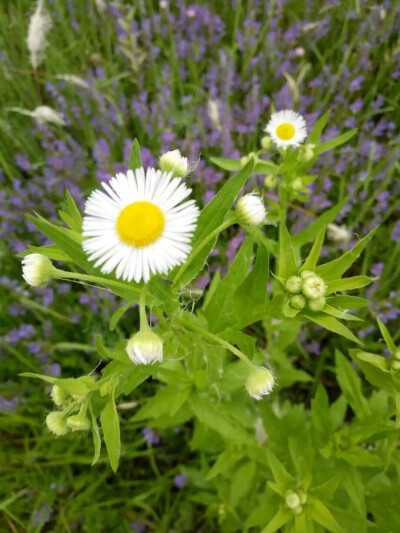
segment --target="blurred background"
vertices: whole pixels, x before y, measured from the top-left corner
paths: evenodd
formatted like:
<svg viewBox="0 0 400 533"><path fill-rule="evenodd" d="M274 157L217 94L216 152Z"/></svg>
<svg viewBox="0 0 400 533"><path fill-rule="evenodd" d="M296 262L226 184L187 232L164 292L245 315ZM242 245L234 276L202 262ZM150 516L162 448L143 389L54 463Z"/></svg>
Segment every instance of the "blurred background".
<svg viewBox="0 0 400 533"><path fill-rule="evenodd" d="M15 256L29 245L40 245L45 242L25 216L34 211L54 221L66 187L80 206L97 183L126 168L133 138L139 138L144 166L155 165L160 154L176 148L199 165L189 178L196 198L204 206L229 176L208 161L213 155L237 159L258 148L272 109L295 109L305 116L309 129L326 110L332 109L325 140L347 129L359 128L350 145L319 160L309 202L293 202L291 216L294 233L307 226L317 215L348 196L348 202L335 223L349 236L347 240L333 235L323 251L325 256L336 253L380 223L380 238L361 260L360 273L381 277L365 293L373 301L359 332L372 352L379 342L373 320L378 314L399 341L400 261L400 163L400 2L393 0L379 2L359 0L298 0L166 1L46 0L38 4L30 0L2 0L0 8L0 312L0 476L0 531L31 532L219 531L202 502L196 501L195 466L201 458L192 443L190 425L157 432L129 419L133 415L128 402L120 409L124 444L122 464L117 475L112 474L105 457L91 469L92 445L89 436L54 439L45 427L44 418L53 405L44 384L17 377L23 371L41 372L54 376L74 376L90 372L99 362L92 341L99 331L112 341L131 330L138 313L133 306L114 333L107 333L110 316L119 304L112 295L83 286L65 283L40 289L28 288L21 276L20 260ZM303 357L302 369L315 368L320 373L330 357L325 350L330 334L306 325L292 350ZM219 244L210 261L210 272L225 271L243 239L241 230L234 230ZM274 190L263 185L265 176L254 176L249 187L262 189L266 202L276 199ZM147 382L138 395L151 396L155 385ZM209 272L195 282L202 289L211 281Z"/></svg>

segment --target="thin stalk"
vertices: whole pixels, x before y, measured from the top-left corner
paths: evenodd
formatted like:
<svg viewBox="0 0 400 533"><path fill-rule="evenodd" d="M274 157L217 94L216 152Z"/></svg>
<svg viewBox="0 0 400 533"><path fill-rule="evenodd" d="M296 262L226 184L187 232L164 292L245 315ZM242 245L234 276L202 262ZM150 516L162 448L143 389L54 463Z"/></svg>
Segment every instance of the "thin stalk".
<svg viewBox="0 0 400 533"><path fill-rule="evenodd" d="M150 331L150 329L146 313L146 285L143 285L142 289L141 289L139 306L140 322L140 331L145 332Z"/></svg>

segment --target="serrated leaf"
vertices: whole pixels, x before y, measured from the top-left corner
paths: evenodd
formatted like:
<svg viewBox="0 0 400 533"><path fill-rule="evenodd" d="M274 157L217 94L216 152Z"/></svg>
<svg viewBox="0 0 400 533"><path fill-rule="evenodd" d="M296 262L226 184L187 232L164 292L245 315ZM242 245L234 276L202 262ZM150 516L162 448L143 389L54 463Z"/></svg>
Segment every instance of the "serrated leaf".
<svg viewBox="0 0 400 533"><path fill-rule="evenodd" d="M361 288L366 286L373 282L375 278L370 278L364 275L355 276L347 278L332 280L327 282L327 290L326 294L328 295L336 292L343 291L353 290Z"/></svg>
<svg viewBox="0 0 400 533"><path fill-rule="evenodd" d="M115 473L117 471L120 457L120 429L118 413L116 408L114 396L114 391L112 391L107 401L106 405L102 411L100 417L103 434L111 467Z"/></svg>
<svg viewBox="0 0 400 533"><path fill-rule="evenodd" d="M326 226L323 226L318 232L310 252L303 265L300 270L301 271L309 270L314 271L316 267L321 251L322 246L324 241Z"/></svg>
<svg viewBox="0 0 400 533"><path fill-rule="evenodd" d="M141 158L140 147L138 140L135 138L132 144L132 145L129 158L129 169L133 170L134 171L138 168L139 168L143 166Z"/></svg>
<svg viewBox="0 0 400 533"><path fill-rule="evenodd" d="M364 345L346 326L341 323L334 317L329 315L322 312L314 312L316 313L306 312L302 311L300 315L317 324L328 330L338 334L360 345Z"/></svg>
<svg viewBox="0 0 400 533"><path fill-rule="evenodd" d="M392 355L394 355L397 350L397 348L388 330L383 322L378 318L377 317L377 322L382 335L389 350Z"/></svg>
<svg viewBox="0 0 400 533"><path fill-rule="evenodd" d="M345 357L342 353L336 350L335 355L336 369L336 373L339 384L349 404L352 408L356 415L361 420L365 420L371 415L368 403L362 392L361 381L356 371L350 362Z"/></svg>
<svg viewBox="0 0 400 533"><path fill-rule="evenodd" d="M360 255L365 247L374 235L377 229L375 228L364 237L351 249L336 259L328 263L326 263L317 267L316 272L319 275L326 281L338 279L344 274Z"/></svg>
<svg viewBox="0 0 400 533"><path fill-rule="evenodd" d="M285 280L289 277L293 275L297 274L298 269L290 235L284 223L281 223L279 229L279 249L278 272L278 276Z"/></svg>
<svg viewBox="0 0 400 533"><path fill-rule="evenodd" d="M217 194L201 212L199 217L196 231L192 241L192 246L193 250L186 262L178 271L175 277L174 284L180 287L186 285L200 272L203 267L207 257L215 245L217 236L205 245L196 256L196 249L204 241L222 224L232 207L237 196L246 183L254 167L254 161L250 160L240 172L228 180L222 187ZM192 257L195 257L192 263Z"/></svg>
<svg viewBox="0 0 400 533"><path fill-rule="evenodd" d="M292 237L292 242L294 247L300 247L308 243L313 241L316 237L319 231L328 224L334 221L341 212L345 206L349 202L347 197L340 202L336 205L326 211L315 220L309 227Z"/></svg>

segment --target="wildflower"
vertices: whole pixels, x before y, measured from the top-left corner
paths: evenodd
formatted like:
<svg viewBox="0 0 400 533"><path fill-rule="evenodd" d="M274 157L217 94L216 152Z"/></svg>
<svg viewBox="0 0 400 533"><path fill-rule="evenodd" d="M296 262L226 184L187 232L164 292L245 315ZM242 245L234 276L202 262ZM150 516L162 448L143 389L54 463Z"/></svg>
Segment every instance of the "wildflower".
<svg viewBox="0 0 400 533"><path fill-rule="evenodd" d="M50 16L43 6L45 0L39 0L35 11L30 19L27 38L27 44L30 55L30 61L32 66L36 69L40 65L44 58L44 53L48 45L48 34L52 26L52 22Z"/></svg>
<svg viewBox="0 0 400 533"><path fill-rule="evenodd" d="M208 115L213 126L216 130L221 131L222 127L220 119L220 115L217 101L210 98L207 103L207 107Z"/></svg>
<svg viewBox="0 0 400 533"><path fill-rule="evenodd" d="M243 196L238 200L236 208L236 214L239 222L251 226L257 226L265 223L266 217L266 213L264 205L260 197L255 194L248 194Z"/></svg>
<svg viewBox="0 0 400 533"><path fill-rule="evenodd" d="M332 224L328 224L327 229L327 237L331 240L338 243L347 243L349 242L351 238L351 234L345 226L340 226L330 223Z"/></svg>
<svg viewBox="0 0 400 533"><path fill-rule="evenodd" d="M87 81L80 77L74 74L60 74L56 76L57 78L71 84L84 89L89 89L89 85Z"/></svg>
<svg viewBox="0 0 400 533"><path fill-rule="evenodd" d="M183 473L184 474L179 474L174 477L174 485L179 489L181 489L185 487L187 483L187 475Z"/></svg>
<svg viewBox="0 0 400 533"><path fill-rule="evenodd" d="M271 137L274 143L279 147L285 148L290 146L297 147L304 141L307 136L306 122L302 116L291 110L285 110L272 114L271 118L264 131L266 131Z"/></svg>
<svg viewBox="0 0 400 533"><path fill-rule="evenodd" d="M177 148L176 150L170 151L167 152L160 157L160 167L163 172L171 172L175 176L183 178L186 177L189 171L188 161L186 157L181 156L180 152Z"/></svg>
<svg viewBox="0 0 400 533"><path fill-rule="evenodd" d="M13 107L8 109L11 111L30 116L35 119L38 124L41 125L48 123L52 123L58 125L64 126L66 123L62 115L51 107L43 105L36 107L33 111L26 109L18 107Z"/></svg>
<svg viewBox="0 0 400 533"><path fill-rule="evenodd" d="M302 291L305 296L310 300L317 300L323 297L326 293L327 288L324 281L320 276L314 274L310 276L303 280L302 287Z"/></svg>
<svg viewBox="0 0 400 533"><path fill-rule="evenodd" d="M48 428L52 433L58 436L64 435L68 432L68 428L67 423L65 417L63 413L59 411L55 411L48 414L45 421Z"/></svg>
<svg viewBox="0 0 400 533"><path fill-rule="evenodd" d="M273 375L271 371L264 367L257 367L252 371L251 371L246 380L246 388L250 396L260 401L263 395L267 395L271 393L273 389L275 381Z"/></svg>
<svg viewBox="0 0 400 533"><path fill-rule="evenodd" d="M302 285L303 281L301 277L297 276L292 276L287 279L285 283L285 287L287 291L293 294L296 294L301 292Z"/></svg>
<svg viewBox="0 0 400 533"><path fill-rule="evenodd" d="M138 364L152 364L156 362L162 362L163 358L163 341L159 336L149 330L150 331L140 331L131 337L128 342L126 349L127 354L133 363Z"/></svg>
<svg viewBox="0 0 400 533"><path fill-rule="evenodd" d="M89 419L84 414L80 413L79 414L68 417L66 421L67 426L74 431L86 431L90 429L91 425L91 423Z"/></svg>
<svg viewBox="0 0 400 533"><path fill-rule="evenodd" d="M23 277L27 283L34 287L44 287L52 277L53 266L51 261L45 256L41 254L35 253L26 256L22 261L22 265Z"/></svg>
<svg viewBox="0 0 400 533"><path fill-rule="evenodd" d="M91 261L96 260L95 267L101 266L101 271L106 274L115 270L116 277L129 281L149 281L151 274L160 273L164 274L185 261L191 250L190 241L196 226L199 211L193 200L182 202L192 191L179 179L172 179L171 174L151 169L138 168L134 173L131 169L125 174L119 173L107 183L101 183L106 192L99 190L94 191L86 202L83 226L83 236L88 238L83 242L83 248Z"/></svg>
<svg viewBox="0 0 400 533"><path fill-rule="evenodd" d="M160 442L160 437L152 428L148 427L144 428L142 432L145 440L150 446L157 446Z"/></svg>

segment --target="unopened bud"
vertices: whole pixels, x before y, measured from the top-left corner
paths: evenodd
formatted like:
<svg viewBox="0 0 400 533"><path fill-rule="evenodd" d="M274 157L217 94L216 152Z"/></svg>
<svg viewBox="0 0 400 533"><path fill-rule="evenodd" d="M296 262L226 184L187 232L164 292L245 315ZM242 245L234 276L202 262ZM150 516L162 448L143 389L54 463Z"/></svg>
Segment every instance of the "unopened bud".
<svg viewBox="0 0 400 533"><path fill-rule="evenodd" d="M163 342L161 338L151 331L140 331L129 339L126 349L128 355L132 362L136 364L152 364L156 362L162 362L163 358Z"/></svg>
<svg viewBox="0 0 400 533"><path fill-rule="evenodd" d="M310 309L311 310L315 312L322 311L326 304L326 300L325 297L322 297L317 299L308 301L308 305Z"/></svg>
<svg viewBox="0 0 400 533"><path fill-rule="evenodd" d="M162 171L168 172L172 172L174 176L183 178L187 176L189 169L188 165L188 161L186 157L181 156L180 152L177 148L176 150L170 151L167 152L160 157L160 167Z"/></svg>
<svg viewBox="0 0 400 533"><path fill-rule="evenodd" d="M285 287L287 291L293 294L300 293L301 291L303 280L298 276L292 276L287 279L285 283Z"/></svg>
<svg viewBox="0 0 400 533"><path fill-rule="evenodd" d="M248 194L243 196L238 200L236 208L236 213L238 221L243 224L251 226L258 226L265 223L266 217L266 211L263 203L260 197L255 194Z"/></svg>
<svg viewBox="0 0 400 533"><path fill-rule="evenodd" d="M90 421L86 416L81 414L76 414L78 415L74 415L67 418L67 426L74 431L85 431L89 430L91 426L91 422Z"/></svg>
<svg viewBox="0 0 400 533"><path fill-rule="evenodd" d="M300 498L298 494L296 492L292 491L288 491L285 496L285 502L288 508L293 510L293 509L297 508L300 504Z"/></svg>
<svg viewBox="0 0 400 533"><path fill-rule="evenodd" d="M34 253L26 256L22 261L22 265L23 277L27 283L34 287L44 287L52 277L52 272L53 268L51 260L42 254Z"/></svg>
<svg viewBox="0 0 400 533"><path fill-rule="evenodd" d="M246 388L250 396L260 401L263 395L267 395L271 393L273 389L275 381L273 375L271 371L264 367L257 367L252 371L250 372L246 380Z"/></svg>
<svg viewBox="0 0 400 533"><path fill-rule="evenodd" d="M315 145L311 144L308 144L300 148L298 157L300 161L304 162L308 162L315 157Z"/></svg>
<svg viewBox="0 0 400 533"><path fill-rule="evenodd" d="M393 356L395 359L400 361L400 349L398 348L397 348L394 353Z"/></svg>
<svg viewBox="0 0 400 533"><path fill-rule="evenodd" d="M59 411L55 411L48 414L45 421L48 428L54 435L60 436L65 435L68 431L68 429L64 414Z"/></svg>
<svg viewBox="0 0 400 533"><path fill-rule="evenodd" d="M51 391L51 397L55 405L60 406L64 403L66 396L65 392L62 388L57 385L54 385Z"/></svg>
<svg viewBox="0 0 400 533"><path fill-rule="evenodd" d="M304 280L309 277L315 275L315 272L314 272L310 270L305 270L301 272L300 273L300 277Z"/></svg>
<svg viewBox="0 0 400 533"><path fill-rule="evenodd" d="M319 276L315 274L316 275L310 276L303 280L302 289L303 294L307 297L307 299L313 300L317 300L323 297L326 293L327 288L323 279Z"/></svg>
<svg viewBox="0 0 400 533"><path fill-rule="evenodd" d="M293 191L301 191L299 190L303 189L303 182L301 178L299 177L295 179L294 179L292 183L291 182L291 187Z"/></svg>
<svg viewBox="0 0 400 533"><path fill-rule="evenodd" d="M261 146L263 149L264 150L271 150L273 146L273 142L271 138L268 136L264 136L261 140Z"/></svg>
<svg viewBox="0 0 400 533"><path fill-rule="evenodd" d="M393 369L397 371L400 370L400 361L396 360L392 360L391 363L392 370Z"/></svg>
<svg viewBox="0 0 400 533"><path fill-rule="evenodd" d="M305 307L307 302L305 297L300 294L299 294L292 296L290 299L290 306L297 310L301 310Z"/></svg>
<svg viewBox="0 0 400 533"><path fill-rule="evenodd" d="M264 179L264 185L268 188L272 189L276 187L278 182L278 180L276 176L272 175L266 175Z"/></svg>

